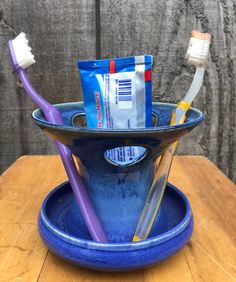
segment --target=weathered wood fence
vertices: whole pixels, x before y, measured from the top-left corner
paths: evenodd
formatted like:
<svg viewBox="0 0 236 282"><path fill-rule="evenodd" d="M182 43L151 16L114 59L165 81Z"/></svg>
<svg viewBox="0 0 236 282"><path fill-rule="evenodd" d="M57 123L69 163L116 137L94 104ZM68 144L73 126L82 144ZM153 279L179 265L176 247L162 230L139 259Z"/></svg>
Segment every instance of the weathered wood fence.
<svg viewBox="0 0 236 282"><path fill-rule="evenodd" d="M129 0L104 1L86 0L20 0L16 1L0 0L0 120L1 124L0 145L0 171L4 170L17 158L23 154L50 154L56 152L53 143L33 123L30 117L31 113L35 106L25 94L11 69L6 46L8 40L22 31L26 32L38 63L30 68L29 75L34 85L42 95L52 103L81 100L81 91L79 77L76 67L77 59L107 58L140 54L153 54L154 58L153 79L153 100L177 102L184 94L191 82L195 69L185 64L184 58L192 28L211 33L213 37L210 50L209 65L202 90L193 105L206 113L206 121L185 138L179 147L178 154L198 154L205 155L221 168L231 179L236 180L236 89L236 0Z"/></svg>

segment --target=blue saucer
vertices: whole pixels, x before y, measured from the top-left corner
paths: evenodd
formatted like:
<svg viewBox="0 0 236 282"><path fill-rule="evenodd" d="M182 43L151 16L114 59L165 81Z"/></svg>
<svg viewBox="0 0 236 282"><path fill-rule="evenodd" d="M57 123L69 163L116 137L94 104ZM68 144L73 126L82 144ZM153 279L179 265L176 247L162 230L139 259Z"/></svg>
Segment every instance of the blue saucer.
<svg viewBox="0 0 236 282"><path fill-rule="evenodd" d="M171 256L184 246L189 240L193 230L193 218L190 205L185 195L171 184L168 184L162 201L160 210L148 239L139 242L111 243L99 243L92 241L74 200L74 197L69 183L65 182L50 192L44 201L40 213L38 223L39 230L43 241L52 252L70 262L84 267L98 270L113 271L121 271L138 269L147 267L155 264Z"/></svg>

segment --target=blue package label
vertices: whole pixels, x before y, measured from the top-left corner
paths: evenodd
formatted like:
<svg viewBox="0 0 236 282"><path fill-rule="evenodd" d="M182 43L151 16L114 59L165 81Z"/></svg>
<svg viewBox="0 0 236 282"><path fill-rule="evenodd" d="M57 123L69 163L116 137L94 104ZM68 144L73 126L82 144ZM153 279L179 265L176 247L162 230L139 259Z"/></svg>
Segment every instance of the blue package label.
<svg viewBox="0 0 236 282"><path fill-rule="evenodd" d="M143 128L151 126L152 107L151 100L151 76L146 74L151 71L152 56L146 55L141 56L122 58L107 60L85 61L79 61L78 66L80 70L81 80L83 91L84 105L87 123L87 127L94 128L127 129L132 128ZM124 163L131 162L143 155L145 150L143 147L127 147L114 149L106 151L106 157L111 160L119 164ZM110 62L114 64L111 72Z"/></svg>

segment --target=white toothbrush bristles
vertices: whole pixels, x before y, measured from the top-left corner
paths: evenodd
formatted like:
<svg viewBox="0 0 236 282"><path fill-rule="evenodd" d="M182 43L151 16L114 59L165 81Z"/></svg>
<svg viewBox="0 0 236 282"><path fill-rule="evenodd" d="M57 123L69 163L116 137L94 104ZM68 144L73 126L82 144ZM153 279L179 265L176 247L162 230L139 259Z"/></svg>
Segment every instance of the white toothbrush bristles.
<svg viewBox="0 0 236 282"><path fill-rule="evenodd" d="M36 62L34 58L34 55L32 54L30 46L28 45L28 41L26 37L25 33L21 32L13 41L12 39L12 45L17 63L18 65L24 69L28 68L30 66Z"/></svg>
<svg viewBox="0 0 236 282"><path fill-rule="evenodd" d="M187 62L196 66L197 67L206 65L209 49L211 39L211 35L207 33L203 33L196 31L192 31L192 36L190 40L188 49L186 55Z"/></svg>

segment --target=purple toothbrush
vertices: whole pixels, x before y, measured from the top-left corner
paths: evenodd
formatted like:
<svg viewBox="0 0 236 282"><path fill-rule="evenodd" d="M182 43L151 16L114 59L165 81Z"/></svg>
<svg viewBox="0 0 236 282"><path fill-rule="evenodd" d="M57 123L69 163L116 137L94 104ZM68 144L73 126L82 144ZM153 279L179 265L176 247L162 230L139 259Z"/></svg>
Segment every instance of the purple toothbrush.
<svg viewBox="0 0 236 282"><path fill-rule="evenodd" d="M33 87L30 82L27 76L25 69L32 65L35 61L27 40L25 33L20 33L15 39L8 42L8 46L10 53L12 64L14 70L18 75L21 82L26 92L32 99L40 108L43 112L46 120L54 124L62 125L63 121L59 112L55 107L48 103L45 99L41 97ZM86 191L75 164L73 159L72 154L68 147L58 142L55 142L61 157L63 163L72 188L74 195L79 206L87 227L94 241L101 242L108 242L107 237L103 229L100 221L93 207L90 199Z"/></svg>

